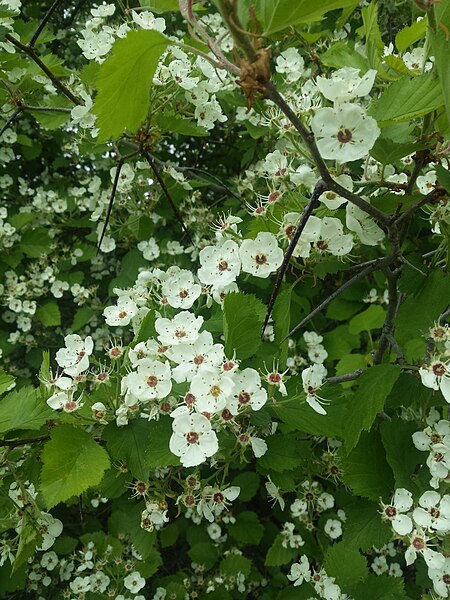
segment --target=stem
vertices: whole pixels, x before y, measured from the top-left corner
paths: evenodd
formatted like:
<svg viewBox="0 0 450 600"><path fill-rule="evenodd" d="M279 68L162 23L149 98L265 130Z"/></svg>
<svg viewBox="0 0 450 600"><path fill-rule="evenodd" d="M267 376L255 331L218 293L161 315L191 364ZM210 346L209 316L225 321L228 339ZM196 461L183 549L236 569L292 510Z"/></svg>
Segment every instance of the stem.
<svg viewBox="0 0 450 600"><path fill-rule="evenodd" d="M337 384L346 382L354 380L360 377L367 369L361 368L352 372L328 378L326 383L333 384Z"/></svg>
<svg viewBox="0 0 450 600"><path fill-rule="evenodd" d="M18 107L14 112L8 119L0 131L0 137L2 136L4 132L5 132L15 119L22 111L22 107Z"/></svg>
<svg viewBox="0 0 450 600"><path fill-rule="evenodd" d="M71 92L52 72L43 62L36 53L33 47L30 47L20 42L9 34L5 34L5 39L32 59L48 77L59 91L77 105L81 105L83 104L80 99Z"/></svg>
<svg viewBox="0 0 450 600"><path fill-rule="evenodd" d="M32 438L27 438L19 440L0 440L0 446L6 446L9 448L13 448L43 441L50 439L50 435L44 435Z"/></svg>
<svg viewBox="0 0 450 600"><path fill-rule="evenodd" d="M54 0L53 4L50 7L47 12L44 16L28 44L29 48L33 48L38 38L58 6L61 0Z"/></svg>

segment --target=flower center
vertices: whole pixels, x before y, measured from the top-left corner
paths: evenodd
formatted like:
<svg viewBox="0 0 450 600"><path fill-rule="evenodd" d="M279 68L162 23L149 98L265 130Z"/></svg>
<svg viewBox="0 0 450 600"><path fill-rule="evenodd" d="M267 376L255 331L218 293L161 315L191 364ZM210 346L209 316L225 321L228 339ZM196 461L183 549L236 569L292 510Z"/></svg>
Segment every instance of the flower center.
<svg viewBox="0 0 450 600"><path fill-rule="evenodd" d="M76 402L72 400L73 401L68 401L64 406L64 410L67 412L71 412L77 409L78 406Z"/></svg>
<svg viewBox="0 0 450 600"><path fill-rule="evenodd" d="M339 142L342 143L347 143L351 141L352 139L352 134L350 130L346 128L338 131L337 137Z"/></svg>
<svg viewBox="0 0 450 600"><path fill-rule="evenodd" d="M426 546L424 538L416 537L412 540L412 545L416 550L420 551L424 550Z"/></svg>
<svg viewBox="0 0 450 600"><path fill-rule="evenodd" d="M187 296L188 298L189 292L186 290L182 290L179 292L179 296L181 299L185 299Z"/></svg>
<svg viewBox="0 0 450 600"><path fill-rule="evenodd" d="M221 390L219 386L215 385L212 385L210 389L210 394L215 398L219 397L221 393Z"/></svg>
<svg viewBox="0 0 450 600"><path fill-rule="evenodd" d="M175 336L178 338L182 338L186 336L186 331L185 331L181 329L177 329L175 332Z"/></svg>
<svg viewBox="0 0 450 600"><path fill-rule="evenodd" d="M201 355L199 355L194 357L193 361L195 365L201 365L204 361L204 357Z"/></svg>
<svg viewBox="0 0 450 600"><path fill-rule="evenodd" d="M227 409L224 409L221 414L222 418L226 421L231 420L233 417L232 413Z"/></svg>
<svg viewBox="0 0 450 600"><path fill-rule="evenodd" d="M249 393L244 391L240 393L238 399L241 404L246 404L250 401L251 397Z"/></svg>
<svg viewBox="0 0 450 600"><path fill-rule="evenodd" d="M281 381L281 377L279 373L270 373L268 377L269 382L273 384L279 384Z"/></svg>
<svg viewBox="0 0 450 600"><path fill-rule="evenodd" d="M194 444L198 442L199 438L199 434L196 432L190 432L186 434L186 439L189 444Z"/></svg>
<svg viewBox="0 0 450 600"><path fill-rule="evenodd" d="M231 371L235 366L237 364L232 361L228 361L223 363L222 367L224 371Z"/></svg>
<svg viewBox="0 0 450 600"><path fill-rule="evenodd" d="M446 374L446 368L444 364L442 363L436 363L432 366L432 370L435 376L440 377Z"/></svg>
<svg viewBox="0 0 450 600"><path fill-rule="evenodd" d="M275 202L280 196L280 192L276 191L275 192L271 192L268 196L268 201L271 202Z"/></svg>
<svg viewBox="0 0 450 600"><path fill-rule="evenodd" d="M265 255L261 254L258 254L255 256L255 260L258 265L262 265L266 263L267 263L267 258Z"/></svg>
<svg viewBox="0 0 450 600"><path fill-rule="evenodd" d="M218 264L218 268L219 272L223 272L227 270L228 268L228 262L225 260L221 260Z"/></svg>
<svg viewBox="0 0 450 600"><path fill-rule="evenodd" d="M387 506L385 509L385 513L387 517L391 519L395 517L397 515L397 511L395 507L393 506Z"/></svg>
<svg viewBox="0 0 450 600"><path fill-rule="evenodd" d="M224 495L220 492L216 492L215 494L214 492L213 498L214 502L221 503L223 503L224 499Z"/></svg>
<svg viewBox="0 0 450 600"><path fill-rule="evenodd" d="M128 313L125 311L120 311L118 315L119 319L123 319L126 318L126 317Z"/></svg>
<svg viewBox="0 0 450 600"><path fill-rule="evenodd" d="M319 250L324 251L328 249L328 243L324 240L321 240L317 241L316 245Z"/></svg>
<svg viewBox="0 0 450 600"><path fill-rule="evenodd" d="M156 376L155 375L151 375L147 378L146 382L149 387L153 388L157 386L158 382L158 380Z"/></svg>
<svg viewBox="0 0 450 600"><path fill-rule="evenodd" d="M187 392L189 393L186 393L185 398L184 397L185 402L188 406L194 404L195 400L195 396L191 393Z"/></svg>
<svg viewBox="0 0 450 600"><path fill-rule="evenodd" d="M295 232L296 228L294 225L290 225L285 229L285 233L288 239L291 239Z"/></svg>
<svg viewBox="0 0 450 600"><path fill-rule="evenodd" d="M430 515L435 518L439 518L440 514L440 510L436 507L431 507L429 511Z"/></svg>

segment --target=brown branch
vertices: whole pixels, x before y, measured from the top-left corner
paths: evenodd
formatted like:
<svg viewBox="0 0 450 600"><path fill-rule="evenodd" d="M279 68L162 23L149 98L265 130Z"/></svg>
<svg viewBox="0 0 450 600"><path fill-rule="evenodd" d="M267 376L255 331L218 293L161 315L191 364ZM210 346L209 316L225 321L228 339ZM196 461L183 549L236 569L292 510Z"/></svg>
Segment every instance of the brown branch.
<svg viewBox="0 0 450 600"><path fill-rule="evenodd" d="M263 337L276 299L280 290L283 278L288 267L289 262L296 247L300 237L313 211L319 203L318 199L322 193L326 190L326 186L322 180L319 180L314 189L301 217L287 250L284 256L283 261L279 269L274 287L268 304L265 318L261 334Z"/></svg>
<svg viewBox="0 0 450 600"><path fill-rule="evenodd" d="M22 113L22 108L18 107L14 112L8 119L0 131L0 138L3 134L13 122L18 115Z"/></svg>
<svg viewBox="0 0 450 600"><path fill-rule="evenodd" d="M115 174L111 193L108 205L107 213L105 219L104 225L101 234L100 239L97 246L97 254L100 250L100 248L104 238L111 215L113 205L118 185L121 170L123 166L124 162L123 158L119 158Z"/></svg>
<svg viewBox="0 0 450 600"><path fill-rule="evenodd" d="M327 379L327 383L332 384L337 384L355 380L361 376L367 369L361 368L353 372L347 373L337 376L330 377Z"/></svg>
<svg viewBox="0 0 450 600"><path fill-rule="evenodd" d="M385 272L388 282L388 307L386 316L379 341L377 350L373 358L373 365L381 364L383 356L389 345L390 339L393 338L394 323L398 308L398 295L397 284L400 273L400 269L393 271L386 267ZM403 354L400 350L400 353L396 351L399 358L403 359Z"/></svg>
<svg viewBox="0 0 450 600"><path fill-rule="evenodd" d="M439 198L446 195L446 190L442 188L436 188L423 197L406 211L399 216L396 220L397 225L401 224L414 214L419 208L428 203L433 203Z"/></svg>
<svg viewBox="0 0 450 600"><path fill-rule="evenodd" d="M34 48L24 44L10 35L11 34L5 34L5 39L32 59L47 76L58 90L75 104L78 105L83 105L82 101L67 88L52 72L38 56Z"/></svg>
<svg viewBox="0 0 450 600"><path fill-rule="evenodd" d="M42 19L33 35L28 44L29 47L32 48L34 47L37 40L53 14L61 1L62 0L54 0L53 4L49 8L47 12Z"/></svg>
<svg viewBox="0 0 450 600"><path fill-rule="evenodd" d="M36 443L50 439L50 435L43 435L38 437L30 438L26 438L18 440L0 440L0 446L6 446L10 448L13 448L34 443Z"/></svg>

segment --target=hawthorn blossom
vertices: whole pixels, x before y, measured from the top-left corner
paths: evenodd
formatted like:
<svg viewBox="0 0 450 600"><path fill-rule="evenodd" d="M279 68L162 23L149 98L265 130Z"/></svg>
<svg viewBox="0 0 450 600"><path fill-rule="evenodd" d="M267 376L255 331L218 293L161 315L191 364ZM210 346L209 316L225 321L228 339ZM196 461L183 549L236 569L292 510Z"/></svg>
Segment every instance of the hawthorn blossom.
<svg viewBox="0 0 450 600"><path fill-rule="evenodd" d="M302 77L304 70L304 61L297 48L291 47L281 53L276 59L275 69L277 72L285 75L288 82L295 82Z"/></svg>
<svg viewBox="0 0 450 600"><path fill-rule="evenodd" d="M124 585L131 593L136 594L145 586L145 580L138 571L134 571L124 578Z"/></svg>
<svg viewBox="0 0 450 600"><path fill-rule="evenodd" d="M318 237L314 243L314 247L321 253L327 252L336 256L342 256L347 254L353 249L353 239L351 235L343 233L343 226L339 219L331 217L325 217L321 222L319 233Z"/></svg>
<svg viewBox="0 0 450 600"><path fill-rule="evenodd" d="M308 559L305 555L302 555L299 560L299 562L293 563L287 577L291 581L292 581L294 586L300 586L304 581L308 582L311 580L311 576L309 564Z"/></svg>
<svg viewBox="0 0 450 600"><path fill-rule="evenodd" d="M361 242L366 245L375 246L379 245L385 236L383 231L370 216L361 209L352 203L348 203L346 209L346 225L349 230L355 232L358 236Z"/></svg>
<svg viewBox="0 0 450 600"><path fill-rule="evenodd" d="M319 200L321 202L330 210L334 210L338 208L348 200L335 192L330 190L327 190L320 195ZM349 191L353 191L353 181L350 176L345 174L341 174L333 178L336 182Z"/></svg>
<svg viewBox="0 0 450 600"><path fill-rule="evenodd" d="M446 557L443 565L439 568L428 568L428 575L432 581L434 590L440 596L444 598L448 598L450 593L450 557Z"/></svg>
<svg viewBox="0 0 450 600"><path fill-rule="evenodd" d="M200 370L192 379L190 387L190 392L195 398L195 402L196 410L200 412L215 413L222 411L233 394L234 388L234 380L227 374L216 368Z"/></svg>
<svg viewBox="0 0 450 600"><path fill-rule="evenodd" d="M333 108L327 107L318 109L311 122L311 127L315 136L318 148L323 158L333 160L339 163L349 162L360 159L366 156L381 133L375 120L367 114L359 105L344 103Z"/></svg>
<svg viewBox="0 0 450 600"><path fill-rule="evenodd" d="M428 365L423 366L418 370L421 377L422 384L429 388L436 390L440 389L446 401L450 404L450 371L448 364L436 358Z"/></svg>
<svg viewBox="0 0 450 600"><path fill-rule="evenodd" d="M190 309L195 301L201 295L201 286L194 282L194 275L189 271L180 269L179 271L166 278L162 285L162 293L169 305L175 308Z"/></svg>
<svg viewBox="0 0 450 600"><path fill-rule="evenodd" d="M358 69L351 67L344 67L332 73L330 79L320 75L316 79L316 86L325 98L336 103L348 102L356 98L368 95L372 88L378 71L372 69L367 71L364 76L360 77Z"/></svg>
<svg viewBox="0 0 450 600"><path fill-rule="evenodd" d="M137 315L138 311L138 308L135 302L126 296L122 296L118 298L117 306L110 306L105 308L103 312L106 324L112 326L123 326L128 325L133 317Z"/></svg>
<svg viewBox="0 0 450 600"><path fill-rule="evenodd" d="M173 368L172 374L173 378L177 383L181 383L185 381L192 381L192 379L200 370L209 369L213 370L221 365L225 358L223 344L214 344L212 334L207 331L202 331L198 338L193 344L181 344L174 346L167 350L166 355L169 359L177 363L177 366Z"/></svg>
<svg viewBox="0 0 450 600"><path fill-rule="evenodd" d="M442 498L438 492L434 491L426 491L419 499L419 507L415 508L412 515L415 522L418 526L426 530L434 530L441 534L450 531L450 496L446 494Z"/></svg>
<svg viewBox="0 0 450 600"><path fill-rule="evenodd" d="M198 277L202 283L216 287L223 287L234 282L241 269L241 260L239 256L239 246L232 240L227 240L219 246L208 246L202 249L199 254L199 259L201 266L197 273Z"/></svg>
<svg viewBox="0 0 450 600"><path fill-rule="evenodd" d="M192 344L199 338L199 330L203 323L203 316L196 317L194 314L187 311L182 311L176 315L173 319L163 318L156 319L155 324L155 328L158 334L158 340L164 345L170 346L180 344Z"/></svg>
<svg viewBox="0 0 450 600"><path fill-rule="evenodd" d="M170 451L180 458L181 464L185 467L197 466L216 453L218 449L218 442L216 434L212 429L211 424L207 417L197 413L189 414L187 408L183 411L177 409L171 414L174 418L172 425L173 433L169 442Z"/></svg>
<svg viewBox="0 0 450 600"><path fill-rule="evenodd" d="M61 391L54 394L47 399L47 403L49 407L55 410L63 409L64 412L71 413L76 411L84 405L81 402L82 395L80 395L76 401L73 397L73 392L67 391Z"/></svg>
<svg viewBox="0 0 450 600"><path fill-rule="evenodd" d="M243 241L239 250L239 254L242 262L242 270L245 272L261 278L267 278L270 274L278 269L282 262L284 254L277 244L276 238L271 232L260 232L254 240L248 239Z"/></svg>
<svg viewBox="0 0 450 600"><path fill-rule="evenodd" d="M126 399L131 394L133 398L143 402L154 399L162 399L169 395L172 388L171 373L171 368L167 361L163 363L155 360L147 359L139 364L136 372L134 371L123 377L121 384L122 394L126 393Z"/></svg>
<svg viewBox="0 0 450 600"><path fill-rule="evenodd" d="M306 394L306 401L316 412L323 415L327 414L322 405L326 401L317 395L317 391L322 386L326 379L327 371L325 367L321 364L314 364L310 367L303 370L301 375L303 384L303 388Z"/></svg>
<svg viewBox="0 0 450 600"><path fill-rule="evenodd" d="M390 521L395 532L402 536L409 534L413 528L413 523L410 517L403 513L407 513L411 508L413 501L411 492L403 488L399 488L395 492L394 496L389 505L382 504L383 510L383 518Z"/></svg>
<svg viewBox="0 0 450 600"><path fill-rule="evenodd" d="M233 397L228 400L227 407L233 415L237 415L240 409L244 409L249 405L253 411L260 410L267 400L267 392L261 385L261 379L259 374L255 369L247 368L239 373L235 374L233 378L234 382Z"/></svg>
<svg viewBox="0 0 450 600"><path fill-rule="evenodd" d="M409 537L410 544L405 553L405 557L406 565L408 566L414 563L417 558L418 554L422 555L428 567L434 569L441 569L445 563L445 557L441 554L431 549L428 543L429 539L421 529L413 530Z"/></svg>
<svg viewBox="0 0 450 600"><path fill-rule="evenodd" d="M66 347L58 350L56 354L56 361L60 367L64 369L65 374L73 376L77 376L89 368L89 356L93 353L94 344L92 339L89 335L84 340L77 334L69 334L64 339Z"/></svg>

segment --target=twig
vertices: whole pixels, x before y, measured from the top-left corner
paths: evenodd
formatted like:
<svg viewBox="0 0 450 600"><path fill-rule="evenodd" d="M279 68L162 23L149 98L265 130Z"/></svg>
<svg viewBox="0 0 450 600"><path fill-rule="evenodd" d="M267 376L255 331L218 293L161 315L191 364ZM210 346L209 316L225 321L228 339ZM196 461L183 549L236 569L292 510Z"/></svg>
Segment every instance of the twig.
<svg viewBox="0 0 450 600"><path fill-rule="evenodd" d="M50 439L50 435L45 435L32 438L27 438L19 440L0 440L0 446L6 446L10 448L14 448L19 446L26 445L43 441Z"/></svg>
<svg viewBox="0 0 450 600"><path fill-rule="evenodd" d="M450 316L450 308L447 308L438 318L438 323L439 323L444 320L449 316Z"/></svg>
<svg viewBox="0 0 450 600"><path fill-rule="evenodd" d="M121 157L118 162L112 188L107 211L103 228L101 234L100 239L97 246L97 254L101 247L107 228L110 218L115 197L116 194L121 170L124 164L124 159Z"/></svg>
<svg viewBox="0 0 450 600"><path fill-rule="evenodd" d="M5 132L15 119L22 111L22 107L18 107L14 112L8 119L0 131L0 137L2 136L4 132Z"/></svg>
<svg viewBox="0 0 450 600"><path fill-rule="evenodd" d="M299 324L296 325L280 343L291 336L318 314L332 302L337 297L359 280L362 279L372 272L382 268L394 260L390 255L389 257L380 258L375 262L364 269L341 286L302 320Z"/></svg>
<svg viewBox="0 0 450 600"><path fill-rule="evenodd" d="M72 109L63 107L59 107L37 106L33 106L24 104L22 105L21 105L23 110L27 111L42 112L53 112L66 113L70 113Z"/></svg>
<svg viewBox="0 0 450 600"><path fill-rule="evenodd" d="M354 380L360 377L367 369L361 368L352 372L337 376L334 376L327 379L327 383L332 384L337 384Z"/></svg>
<svg viewBox="0 0 450 600"><path fill-rule="evenodd" d="M446 191L442 188L436 188L423 197L406 211L398 217L396 221L397 225L401 224L414 214L419 208L428 203L433 202L442 196L446 196Z"/></svg>
<svg viewBox="0 0 450 600"><path fill-rule="evenodd" d="M397 282L399 277L400 271L399 269L393 272L388 267L385 272L388 282L388 305L387 312L381 335L379 340L378 347L373 358L373 365L381 364L383 356L389 345L389 337L393 335L394 321L397 313L398 305L398 299ZM402 352L399 353L403 356Z"/></svg>
<svg viewBox="0 0 450 600"><path fill-rule="evenodd" d="M155 162L152 157L149 153L144 151L142 154L145 158L149 164L169 203L175 215L175 216L192 245L195 245L189 230L186 226L183 220L182 216L177 207L167 187Z"/></svg>
<svg viewBox="0 0 450 600"><path fill-rule="evenodd" d="M32 37L28 43L29 48L33 48L38 38L58 6L61 0L54 0L53 4L50 7L39 24L37 28Z"/></svg>
<svg viewBox="0 0 450 600"><path fill-rule="evenodd" d="M261 335L264 336L265 330L269 321L272 310L280 289L284 275L288 267L289 262L296 247L300 237L313 211L318 203L318 199L322 193L326 190L326 186L322 180L319 180L314 189L301 217L287 250L284 256L283 261L279 269L274 287L268 304Z"/></svg>
<svg viewBox="0 0 450 600"><path fill-rule="evenodd" d="M52 72L39 57L36 53L34 48L24 44L10 35L11 34L5 34L5 39L32 59L48 77L59 91L77 105L83 105L82 101L69 90Z"/></svg>

